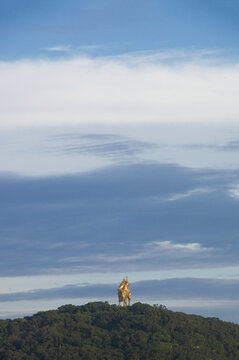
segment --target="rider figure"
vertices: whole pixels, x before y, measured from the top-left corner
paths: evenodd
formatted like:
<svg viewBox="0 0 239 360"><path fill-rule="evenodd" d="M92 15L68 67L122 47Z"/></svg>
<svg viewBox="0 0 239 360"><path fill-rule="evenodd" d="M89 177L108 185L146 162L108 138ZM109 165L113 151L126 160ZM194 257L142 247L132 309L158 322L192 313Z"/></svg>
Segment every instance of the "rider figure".
<svg viewBox="0 0 239 360"><path fill-rule="evenodd" d="M127 288L131 285L129 281L127 275L125 280L124 278L123 280L119 286L118 289L119 305L119 307L121 302L125 303L124 304L124 306L129 305L130 305L131 297L131 291ZM128 300L128 305L127 302L127 298Z"/></svg>

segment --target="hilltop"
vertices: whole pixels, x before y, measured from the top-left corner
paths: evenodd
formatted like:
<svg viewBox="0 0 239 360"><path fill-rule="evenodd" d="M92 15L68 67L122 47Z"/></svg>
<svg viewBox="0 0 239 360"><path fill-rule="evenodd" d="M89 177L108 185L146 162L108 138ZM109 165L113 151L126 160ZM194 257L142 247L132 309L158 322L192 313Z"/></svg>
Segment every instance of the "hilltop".
<svg viewBox="0 0 239 360"><path fill-rule="evenodd" d="M198 360L210 360L239 359L239 326L231 323L227 323L215 318L210 318L169 311L163 306L153 306L137 303L130 307L122 308L102 302L95 302L81 306L65 305L55 310L40 312L33 316L20 319L0 321L0 360L79 360Z"/></svg>

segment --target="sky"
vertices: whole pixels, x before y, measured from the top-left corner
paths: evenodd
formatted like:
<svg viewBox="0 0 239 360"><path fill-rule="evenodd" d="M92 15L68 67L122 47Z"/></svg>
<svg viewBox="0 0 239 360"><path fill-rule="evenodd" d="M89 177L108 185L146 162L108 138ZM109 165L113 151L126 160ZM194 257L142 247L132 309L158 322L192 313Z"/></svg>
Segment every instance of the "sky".
<svg viewBox="0 0 239 360"><path fill-rule="evenodd" d="M173 310L219 318L239 323L239 225L239 120L239 50L238 45L239 23L239 0L151 0L132 0L117 2L110 0L54 1L2 0L0 4L0 294L0 318L22 317L43 310L54 309L66 303L84 304L90 301L106 301L117 304L117 287L125 276L130 278L133 302L162 304Z"/></svg>

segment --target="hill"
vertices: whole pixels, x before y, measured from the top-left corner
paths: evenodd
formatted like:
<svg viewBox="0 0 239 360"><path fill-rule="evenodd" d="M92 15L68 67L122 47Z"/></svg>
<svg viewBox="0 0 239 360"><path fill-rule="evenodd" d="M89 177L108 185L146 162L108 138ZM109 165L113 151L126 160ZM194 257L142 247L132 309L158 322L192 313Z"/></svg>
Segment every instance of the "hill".
<svg viewBox="0 0 239 360"><path fill-rule="evenodd" d="M231 323L227 323L215 318L208 318L169 311L163 306L153 306L137 303L130 307L122 308L102 302L96 302L81 306L65 305L55 310L40 312L33 316L20 319L0 321L0 360L79 360L181 360L210 360L239 359L239 326Z"/></svg>

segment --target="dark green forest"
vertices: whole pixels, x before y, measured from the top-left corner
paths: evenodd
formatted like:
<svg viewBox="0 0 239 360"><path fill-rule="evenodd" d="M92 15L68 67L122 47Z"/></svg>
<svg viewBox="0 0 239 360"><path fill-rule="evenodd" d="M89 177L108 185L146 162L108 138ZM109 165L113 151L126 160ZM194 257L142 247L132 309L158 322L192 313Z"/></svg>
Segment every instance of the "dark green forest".
<svg viewBox="0 0 239 360"><path fill-rule="evenodd" d="M164 306L151 305L137 303L129 307L119 307L103 302L95 302L81 306L65 305L55 310L40 312L33 316L20 319L0 321L0 360L33 360L37 359L46 360L114 360L208 360L239 359L239 326L231 323L224 322L216 318L206 318L167 310Z"/></svg>

